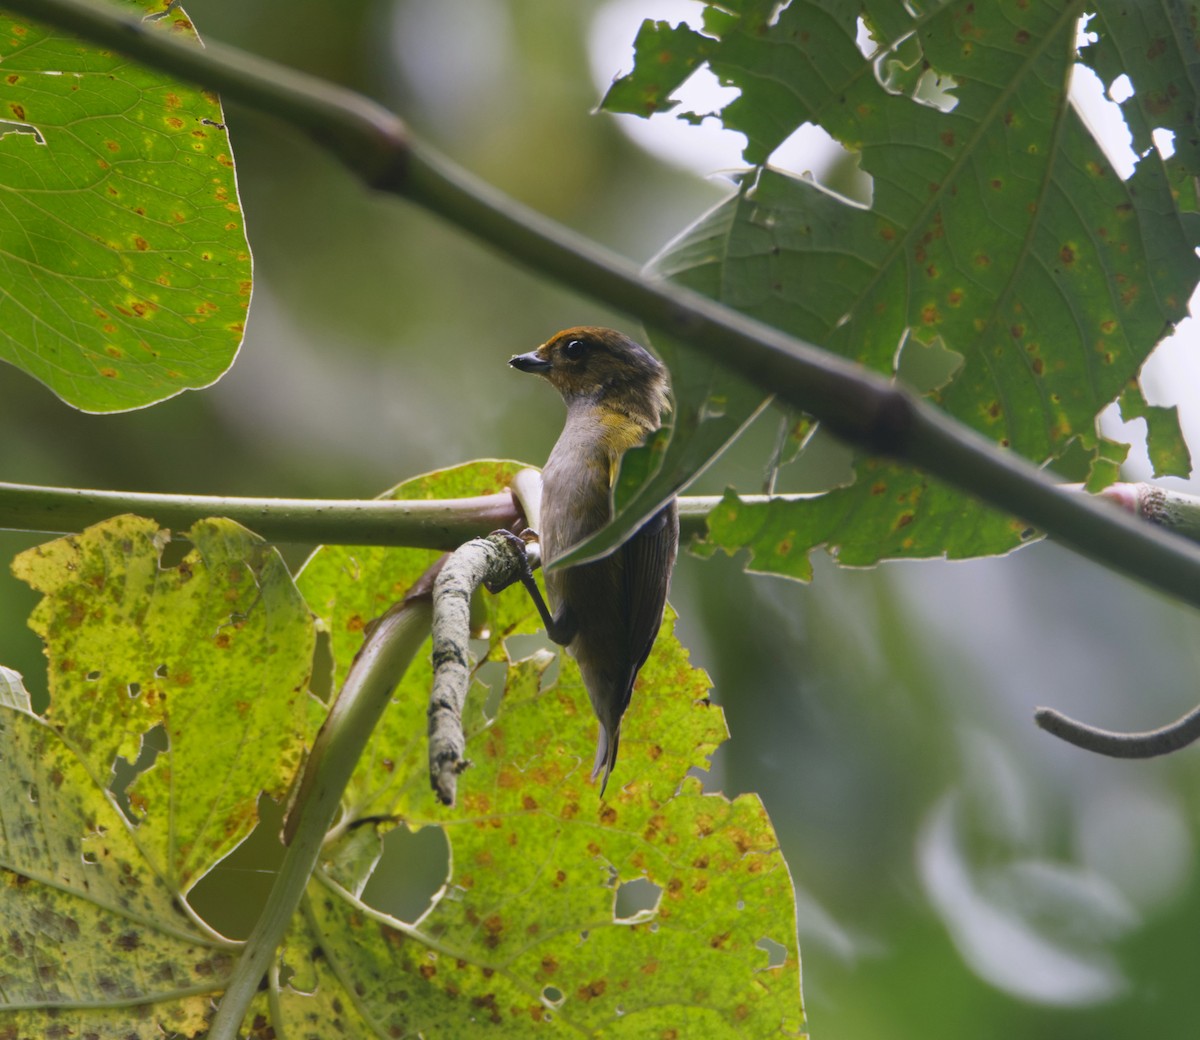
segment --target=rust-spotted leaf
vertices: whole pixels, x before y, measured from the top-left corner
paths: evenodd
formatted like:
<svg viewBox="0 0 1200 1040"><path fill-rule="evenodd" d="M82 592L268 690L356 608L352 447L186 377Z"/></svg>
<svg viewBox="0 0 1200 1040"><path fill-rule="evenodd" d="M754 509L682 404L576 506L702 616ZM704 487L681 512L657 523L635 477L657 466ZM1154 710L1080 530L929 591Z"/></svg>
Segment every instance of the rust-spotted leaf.
<svg viewBox="0 0 1200 1040"><path fill-rule="evenodd" d="M1068 93L1082 8L1065 0L1013 5L953 1L927 8L869 1L862 9L818 0L706 4L703 28L673 30L672 38L686 36L719 80L739 93L718 113L726 128L744 133L749 170L726 200L677 238L654 264L656 272L890 377L910 345L936 345L961 357L961 364L929 396L954 418L1041 465L1081 448L1096 459L1095 484L1110 477L1115 455L1097 436L1097 416L1128 387L1163 334L1183 318L1200 270L1195 251L1195 71L1196 27L1183 12L1100 3L1088 30L1101 33L1101 44L1081 52L1110 82L1126 69L1138 86L1127 106L1141 158L1127 180L1118 174L1074 107ZM905 513L867 487L852 495L838 488L828 504L793 507L796 514L817 510L824 516L789 522L788 527L820 526L836 511L843 523L823 540L866 547L883 530L879 555L970 555L1005 552L1014 540L964 498L923 494L924 508ZM856 202L768 165L777 149L804 123L818 124L851 153L870 180L869 202ZM668 91L656 107L669 109L671 85L647 48L621 83L622 96ZM1155 413L1152 451L1164 467L1179 468L1183 459L1170 415ZM752 544L757 559L794 557L808 548L801 537ZM1154 126L1171 128L1178 153L1165 162L1150 145Z"/></svg>
<svg viewBox="0 0 1200 1040"><path fill-rule="evenodd" d="M128 824L72 746L49 724L29 711L15 672L7 672L8 692L0 706L0 783L6 795L0 802L0 911L4 940L0 945L0 1017L6 1037L95 1037L107 1040L156 1040L167 1035L191 1037L203 1032L209 1008L223 987L236 957L236 945L206 931L178 911L177 893L145 855Z"/></svg>
<svg viewBox="0 0 1200 1040"><path fill-rule="evenodd" d="M470 767L459 780L459 805L446 810L429 790L424 733L429 671L418 667L399 686L349 789L343 819L281 954L282 977L291 980L274 994L282 1032L299 1029L439 1037L532 1036L564 1030L570 1035L735 1037L800 1035L803 1027L792 885L770 822L758 798L705 794L689 770L703 767L726 734L722 714L708 699L708 682L674 637L672 612L642 673L623 727L621 757L604 800L589 777L597 724L571 658L531 649L527 640L539 623L523 588L483 597L478 657L504 672L498 699L478 686L465 711ZM433 556L396 550L320 550L299 579L334 634L339 672L362 639L358 617L385 609ZM359 895L376 856L356 835L366 825L441 828L449 846L451 872L427 913L406 923L362 902ZM481 494L496 490L517 466L484 462L402 484L396 495Z"/></svg>
<svg viewBox="0 0 1200 1040"><path fill-rule="evenodd" d="M276 550L230 520L199 521L187 534L193 548L172 567L161 560L170 535L150 520L125 515L23 553L14 562L14 572L44 595L29 622L46 644L53 726L72 745L96 782L108 786L118 762L136 763L144 746L166 746L124 790L138 847L175 891L184 892L254 827L260 792L282 799L295 774L305 746L304 706L315 638L312 619Z"/></svg>
<svg viewBox="0 0 1200 1040"><path fill-rule="evenodd" d="M140 407L213 382L229 367L241 342L250 293L251 262L241 214L230 144L217 96L34 21L0 12L0 272L0 358L34 376L69 404L87 411L107 412ZM183 10L160 0L123 0L128 13L161 15L146 27L196 42L196 33Z"/></svg>

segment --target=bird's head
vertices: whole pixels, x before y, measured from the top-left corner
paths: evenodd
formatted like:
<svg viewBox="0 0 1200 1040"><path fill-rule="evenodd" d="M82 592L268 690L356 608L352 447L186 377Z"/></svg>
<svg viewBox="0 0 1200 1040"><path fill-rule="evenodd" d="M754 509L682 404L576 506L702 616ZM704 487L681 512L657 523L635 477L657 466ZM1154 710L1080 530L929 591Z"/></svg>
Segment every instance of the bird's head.
<svg viewBox="0 0 1200 1040"><path fill-rule="evenodd" d="M576 402L592 403L626 413L649 428L657 427L662 413L668 405L668 379L665 367L644 348L620 332L604 327L582 326L562 330L532 352L513 356L509 365L522 371L540 374L558 389L569 407Z"/></svg>

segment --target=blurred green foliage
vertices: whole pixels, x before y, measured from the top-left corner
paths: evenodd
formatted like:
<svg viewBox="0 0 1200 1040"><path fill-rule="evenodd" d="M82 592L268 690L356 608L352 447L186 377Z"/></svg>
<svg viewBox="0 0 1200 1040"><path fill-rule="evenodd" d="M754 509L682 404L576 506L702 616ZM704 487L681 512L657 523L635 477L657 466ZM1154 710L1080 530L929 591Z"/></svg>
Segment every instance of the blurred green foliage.
<svg viewBox="0 0 1200 1040"><path fill-rule="evenodd" d="M759 791L773 819L801 899L799 927L810 1029L816 1039L1192 1037L1200 1011L1196 862L1198 773L1192 752L1155 764L1098 762L1033 730L1031 707L1045 702L1100 724L1143 729L1179 715L1196 696L1196 618L1049 546L1040 544L1002 561L838 570L818 560L812 587L743 575L739 559L682 560L673 586L681 639L711 675L733 735L717 754L714 780L728 792ZM506 358L579 321L629 325L584 299L546 285L411 208L367 194L329 159L267 118L227 108L256 277L246 341L230 374L214 387L144 411L106 417L80 415L15 371L0 378L0 429L5 479L90 487L239 494L371 496L405 476L475 457L545 458L560 422L537 387L506 374ZM589 77L588 32L600 2L368 0L207 0L190 11L202 32L373 94L457 160L511 194L630 256L644 260L729 190L641 153L609 116L590 115L604 90ZM0 660L24 672L36 704L46 693L38 641L20 627L36 597L7 577L0 585ZM756 488L778 429L768 415L699 489ZM957 865L957 902L932 898L948 867ZM0 548L7 558L40 539L5 533ZM846 454L822 446L822 467L844 474ZM629 70L633 50L610 56L606 76ZM1109 983L1085 998L1073 978ZM644 10L629 19L629 48ZM305 547L283 547L295 563Z"/></svg>

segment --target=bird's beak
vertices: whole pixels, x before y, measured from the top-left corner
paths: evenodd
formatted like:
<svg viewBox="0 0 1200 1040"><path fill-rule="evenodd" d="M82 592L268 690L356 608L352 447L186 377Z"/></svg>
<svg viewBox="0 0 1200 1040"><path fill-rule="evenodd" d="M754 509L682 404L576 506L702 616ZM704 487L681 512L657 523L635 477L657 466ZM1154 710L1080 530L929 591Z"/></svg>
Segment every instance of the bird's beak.
<svg viewBox="0 0 1200 1040"><path fill-rule="evenodd" d="M509 365L523 372L544 373L550 370L552 366L550 362L540 355L537 351L516 355L510 358Z"/></svg>

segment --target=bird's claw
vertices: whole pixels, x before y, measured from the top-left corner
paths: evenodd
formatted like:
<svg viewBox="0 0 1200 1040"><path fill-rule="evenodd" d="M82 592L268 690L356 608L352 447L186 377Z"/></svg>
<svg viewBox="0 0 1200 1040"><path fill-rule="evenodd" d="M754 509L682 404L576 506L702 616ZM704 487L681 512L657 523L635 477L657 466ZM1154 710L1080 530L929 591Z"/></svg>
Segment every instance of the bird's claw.
<svg viewBox="0 0 1200 1040"><path fill-rule="evenodd" d="M508 529L501 529L491 532L490 537L499 536L509 543L517 557L519 570L516 575L502 582L493 583L489 582L483 583L490 593L495 594L517 581L527 586L534 581L532 568L529 562L526 547L529 542L537 540L537 534L527 527L519 535Z"/></svg>

